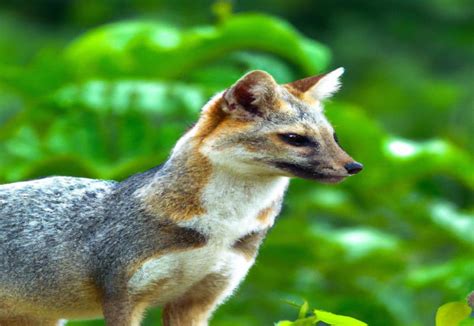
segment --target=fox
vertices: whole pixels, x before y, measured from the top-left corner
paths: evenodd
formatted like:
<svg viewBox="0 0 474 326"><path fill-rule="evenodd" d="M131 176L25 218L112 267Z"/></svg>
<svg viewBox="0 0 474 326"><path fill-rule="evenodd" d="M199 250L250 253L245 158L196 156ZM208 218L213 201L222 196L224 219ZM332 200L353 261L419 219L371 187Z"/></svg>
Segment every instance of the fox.
<svg viewBox="0 0 474 326"><path fill-rule="evenodd" d="M163 307L162 320L165 326L206 326L218 306L232 295L254 263L260 246L280 211L290 179L296 177L326 183L337 183L361 171L364 165L355 161L340 146L333 128L324 115L323 102L340 89L343 67L330 72L279 85L269 73L259 70L248 72L227 89L214 96L201 110L197 123L178 140L165 163L142 173L135 174L121 182L116 181L54 176L0 186L0 326L46 326L59 325L65 320L104 318L107 326L139 326L148 307Z"/></svg>

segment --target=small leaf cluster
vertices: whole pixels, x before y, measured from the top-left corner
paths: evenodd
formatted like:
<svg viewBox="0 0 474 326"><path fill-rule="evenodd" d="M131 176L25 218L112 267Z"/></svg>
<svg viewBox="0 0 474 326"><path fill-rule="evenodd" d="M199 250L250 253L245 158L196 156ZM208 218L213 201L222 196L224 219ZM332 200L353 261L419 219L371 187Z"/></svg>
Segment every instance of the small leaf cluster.
<svg viewBox="0 0 474 326"><path fill-rule="evenodd" d="M313 310L312 314L308 317L309 304L305 301L301 307L298 315L298 319L294 321L281 321L275 324L275 326L305 326L320 325L343 326L367 326L367 324L356 319L351 317L346 316L338 315L322 310Z"/></svg>

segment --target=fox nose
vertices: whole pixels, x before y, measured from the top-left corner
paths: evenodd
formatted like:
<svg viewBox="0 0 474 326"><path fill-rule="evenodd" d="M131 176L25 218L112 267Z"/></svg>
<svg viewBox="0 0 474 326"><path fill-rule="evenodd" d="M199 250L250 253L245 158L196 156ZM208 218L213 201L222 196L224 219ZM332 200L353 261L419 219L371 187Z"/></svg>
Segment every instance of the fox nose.
<svg viewBox="0 0 474 326"><path fill-rule="evenodd" d="M363 169L363 165L361 163L355 162L351 162L346 164L345 163L344 167L348 173L352 175L356 174L362 170Z"/></svg>

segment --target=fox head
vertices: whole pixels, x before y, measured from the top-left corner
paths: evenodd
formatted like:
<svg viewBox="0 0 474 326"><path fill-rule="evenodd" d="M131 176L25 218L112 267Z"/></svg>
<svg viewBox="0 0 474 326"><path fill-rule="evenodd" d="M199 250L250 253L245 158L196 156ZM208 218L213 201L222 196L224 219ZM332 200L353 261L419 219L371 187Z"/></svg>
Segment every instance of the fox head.
<svg viewBox="0 0 474 326"><path fill-rule="evenodd" d="M335 183L362 170L362 164L356 162L341 148L333 128L324 115L322 102L334 94L340 87L340 77L344 71L342 67L326 74L311 77L282 85L277 84L273 77L264 71L252 71L245 75L227 90L219 94L205 106L194 132L194 137L199 139L200 151L213 165L249 175L298 177L315 180L326 183Z"/></svg>

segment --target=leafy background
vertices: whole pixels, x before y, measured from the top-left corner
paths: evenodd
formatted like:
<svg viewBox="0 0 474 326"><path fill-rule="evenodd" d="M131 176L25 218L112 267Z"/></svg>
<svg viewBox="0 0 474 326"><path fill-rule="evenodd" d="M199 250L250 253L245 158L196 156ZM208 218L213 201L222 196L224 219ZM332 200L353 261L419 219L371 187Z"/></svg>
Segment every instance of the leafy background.
<svg viewBox="0 0 474 326"><path fill-rule="evenodd" d="M278 320L296 318L299 310L286 302L309 302L312 307L355 317L372 325L433 325L436 308L446 301L461 300L474 288L474 161L473 154L474 106L474 7L470 0L369 1L311 0L204 1L110 0L28 1L3 0L0 6L0 184L50 175L68 175L119 180L163 162L177 139L198 116L200 108L212 94L228 86L249 69L266 69L281 83L343 66L347 69L343 89L325 109L347 151L366 166L364 172L335 187L298 180L292 182L281 217L262 248L257 263L236 295L215 314L213 325L269 325ZM149 312L145 325L158 324L160 311L156 309ZM70 326L103 325L102 321L70 322Z"/></svg>

